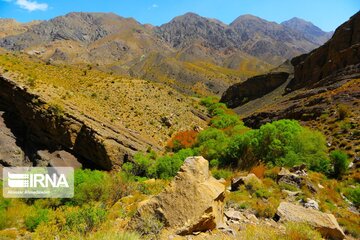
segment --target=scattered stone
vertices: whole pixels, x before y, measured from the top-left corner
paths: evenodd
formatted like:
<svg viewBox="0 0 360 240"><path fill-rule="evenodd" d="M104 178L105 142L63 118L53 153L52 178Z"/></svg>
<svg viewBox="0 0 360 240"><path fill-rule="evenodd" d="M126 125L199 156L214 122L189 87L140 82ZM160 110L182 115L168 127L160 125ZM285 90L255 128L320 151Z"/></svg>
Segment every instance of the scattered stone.
<svg viewBox="0 0 360 240"><path fill-rule="evenodd" d="M241 212L233 210L234 209L231 209L229 210L224 213L226 217L228 220L239 221L244 220L245 218Z"/></svg>
<svg viewBox="0 0 360 240"><path fill-rule="evenodd" d="M304 178L294 173L292 173L288 170L284 168L282 168L277 177L277 182L279 183L283 183L287 184L300 188L304 185Z"/></svg>
<svg viewBox="0 0 360 240"><path fill-rule="evenodd" d="M231 191L237 191L239 187L239 186L243 185L247 185L252 182L258 183L261 184L262 182L255 174L251 173L246 176L242 176L237 178L233 178L231 181Z"/></svg>
<svg viewBox="0 0 360 240"><path fill-rule="evenodd" d="M311 208L317 210L319 210L319 206L318 202L312 199L308 198L307 197L305 204L304 202L304 207L307 208Z"/></svg>
<svg viewBox="0 0 360 240"><path fill-rule="evenodd" d="M200 132L204 129L202 127L198 126L194 126L193 130L194 129L195 130L193 131Z"/></svg>
<svg viewBox="0 0 360 240"><path fill-rule="evenodd" d="M249 214L245 215L248 220L254 223L257 223L258 221L257 217L253 214Z"/></svg>
<svg viewBox="0 0 360 240"><path fill-rule="evenodd" d="M324 189L324 186L319 183L318 184L318 188L320 189Z"/></svg>
<svg viewBox="0 0 360 240"><path fill-rule="evenodd" d="M300 164L302 165L297 165L291 168L290 171L291 172L296 174L300 176L305 176L307 175L306 168L306 164Z"/></svg>
<svg viewBox="0 0 360 240"><path fill-rule="evenodd" d="M173 124L171 120L169 117L162 117L161 120L162 123L166 125L164 126L171 127Z"/></svg>
<svg viewBox="0 0 360 240"><path fill-rule="evenodd" d="M305 183L307 188L314 194L318 192L318 190L314 185L314 184L309 181L305 181L307 182Z"/></svg>
<svg viewBox="0 0 360 240"><path fill-rule="evenodd" d="M285 221L300 222L304 222L312 226L318 230L324 237L328 237L334 239L344 239L345 235L338 223L334 215L321 212L310 208L306 208L286 202L281 202L277 210L276 219L280 220L281 222Z"/></svg>
<svg viewBox="0 0 360 240"><path fill-rule="evenodd" d="M219 230L227 234L231 235L236 236L236 232L229 226L225 224L221 223L217 228Z"/></svg>
<svg viewBox="0 0 360 240"><path fill-rule="evenodd" d="M209 169L209 164L207 160L202 157L190 157L185 160L183 165L172 182L158 195L141 203L137 212L129 224L129 228L135 230L140 228L146 216L152 216L164 223L164 226L175 230L178 235L187 235L196 232L202 232L214 229L224 223L223 220L223 210L225 194L225 186L220 182L211 176Z"/></svg>
<svg viewBox="0 0 360 240"><path fill-rule="evenodd" d="M291 197L297 196L302 192L300 191L291 191L283 189L282 192L286 194Z"/></svg>

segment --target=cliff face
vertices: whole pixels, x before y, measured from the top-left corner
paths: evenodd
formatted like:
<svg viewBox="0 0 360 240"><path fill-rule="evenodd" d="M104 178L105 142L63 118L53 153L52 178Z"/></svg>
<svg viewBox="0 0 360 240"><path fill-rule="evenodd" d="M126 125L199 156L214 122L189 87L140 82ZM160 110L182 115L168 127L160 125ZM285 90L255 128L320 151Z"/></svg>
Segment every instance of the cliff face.
<svg viewBox="0 0 360 240"><path fill-rule="evenodd" d="M130 160L137 150L145 151L149 147L159 149L158 147L125 129L115 129L93 119L81 116L75 116L53 106L48 104L38 96L28 92L25 88L20 87L10 80L0 77L0 110L5 111L8 116L7 122L17 123L21 128L20 135L16 141L21 142L18 147L23 148L25 154L32 153L45 148L50 151L61 150L65 150L73 154L81 161L89 165L107 170L118 167L125 161ZM32 155L27 157L32 160ZM32 150L29 152L29 145Z"/></svg>
<svg viewBox="0 0 360 240"><path fill-rule="evenodd" d="M332 38L327 43L308 54L293 59L292 62L294 64L295 70L294 79L288 84L289 91L291 91L306 87L306 88L310 88L329 85L336 81L341 77L353 75L360 75L360 11L348 21L341 25L335 32Z"/></svg>
<svg viewBox="0 0 360 240"><path fill-rule="evenodd" d="M292 71L289 67L284 69L285 63L271 73L250 78L244 82L233 85L223 95L221 101L225 103L230 107L235 108L237 112L252 120L248 122L257 122L256 127L265 121L260 120L265 118L270 121L269 116L280 118L294 118L299 119L303 115L305 106L300 105L296 107L297 111L294 111L296 105L301 98L306 102L308 97L338 88L349 80L360 77L360 11L346 22L337 28L332 38L322 46L314 50L308 54L304 54L291 59ZM282 76L275 72L286 72L292 74L288 82L280 81ZM250 103L246 105L245 97L251 100L264 97L267 93L268 95L256 104ZM269 112L268 110L278 108L279 104L287 105L293 105L290 109L285 111L284 108ZM284 87L281 83L285 83Z"/></svg>
<svg viewBox="0 0 360 240"><path fill-rule="evenodd" d="M285 72L276 72L262 75L261 75L250 78L244 82L233 85L225 91L220 101L226 103L228 107L232 107L233 108L246 103L252 100L259 98L272 91L284 83L285 83L289 76L289 73Z"/></svg>

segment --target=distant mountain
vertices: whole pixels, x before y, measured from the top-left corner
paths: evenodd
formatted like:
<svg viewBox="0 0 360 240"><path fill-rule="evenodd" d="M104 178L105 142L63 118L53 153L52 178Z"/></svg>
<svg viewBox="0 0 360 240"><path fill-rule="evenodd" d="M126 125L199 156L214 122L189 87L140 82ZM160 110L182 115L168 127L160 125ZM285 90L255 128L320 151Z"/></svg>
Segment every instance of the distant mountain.
<svg viewBox="0 0 360 240"><path fill-rule="evenodd" d="M249 15L241 16L228 26L219 20L206 18L193 13L189 13L175 18L168 23L158 27L143 25L131 18L124 18L111 13L69 13L69 14L13 31L12 34L3 34L0 40L0 47L10 50L23 51L36 56L52 64L61 63L87 65L92 65L98 69L166 83L184 92L206 94L220 94L231 84L244 80L248 77L267 71L287 59L309 51L319 46L322 40L309 31L306 36L301 29L294 29ZM309 40L311 37L317 41ZM19 28L14 25L14 29Z"/></svg>
<svg viewBox="0 0 360 240"><path fill-rule="evenodd" d="M168 23L156 28L156 32L167 42L171 44L174 48L184 48L196 43L201 43L205 46L211 47L217 49L232 47L236 47L238 43L238 37L234 30L225 24L217 20L205 18L193 13L187 13L187 14L177 17L172 20Z"/></svg>
<svg viewBox="0 0 360 240"><path fill-rule="evenodd" d="M30 27L40 23L40 21L33 21L29 23L22 24L13 19L1 18L0 19L0 38L2 38L8 36L19 34L27 31Z"/></svg>
<svg viewBox="0 0 360 240"><path fill-rule="evenodd" d="M296 17L293 18L287 21L282 22L281 25L298 32L302 34L305 38L312 42L316 44L322 44L328 40L329 40L333 33L334 32L325 32L321 30L321 29L310 22L304 20Z"/></svg>

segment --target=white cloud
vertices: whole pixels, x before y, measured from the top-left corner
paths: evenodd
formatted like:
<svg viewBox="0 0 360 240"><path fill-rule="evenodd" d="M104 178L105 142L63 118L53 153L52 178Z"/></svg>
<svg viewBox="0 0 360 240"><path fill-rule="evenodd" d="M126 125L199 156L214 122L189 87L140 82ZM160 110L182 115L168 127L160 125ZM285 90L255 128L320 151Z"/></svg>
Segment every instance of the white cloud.
<svg viewBox="0 0 360 240"><path fill-rule="evenodd" d="M31 12L32 11L41 10L39 11L44 11L48 9L48 4L44 3L39 3L35 1L27 0L16 0L15 4L16 4L21 8L27 10ZM6 0L8 1L10 0Z"/></svg>
<svg viewBox="0 0 360 240"><path fill-rule="evenodd" d="M154 3L155 4L153 4L148 8L149 10L159 8L159 6L158 5Z"/></svg>

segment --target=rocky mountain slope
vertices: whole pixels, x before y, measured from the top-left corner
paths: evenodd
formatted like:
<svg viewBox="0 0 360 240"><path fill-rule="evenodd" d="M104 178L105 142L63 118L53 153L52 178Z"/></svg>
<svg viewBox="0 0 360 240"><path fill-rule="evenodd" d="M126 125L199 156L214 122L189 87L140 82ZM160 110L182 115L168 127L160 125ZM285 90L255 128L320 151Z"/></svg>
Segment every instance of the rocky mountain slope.
<svg viewBox="0 0 360 240"><path fill-rule="evenodd" d="M161 151L173 133L195 127L204 127L206 118L196 100L188 98L169 87L147 81L110 75L93 69L84 69L66 66L51 66L23 54L15 54L3 53L0 57L0 71L2 75L0 82L0 111L1 115L0 144L9 147L0 149L0 163L6 166L15 164L8 155L15 157L18 165L31 164L39 165L46 164L47 154L40 151L47 150L51 154L64 150L71 154L85 165L103 169L111 169L119 167L125 161L130 160L137 151L146 151L150 149ZM66 159L71 162L73 157ZM58 159L63 156L60 152Z"/></svg>
<svg viewBox="0 0 360 240"><path fill-rule="evenodd" d="M325 42L330 39L333 33L334 32L325 32L321 30L321 29L314 25L312 23L296 17L292 18L292 19L282 22L281 25L298 32L302 33L303 36L310 41L316 44L322 45Z"/></svg>
<svg viewBox="0 0 360 240"><path fill-rule="evenodd" d="M332 38L325 44L309 53L293 58L290 64L286 63L266 75L251 78L244 82L231 86L224 94L221 101L232 107L243 117L246 124L253 127L258 127L267 122L287 118L303 120L306 124L324 132L331 148L345 148L351 156L358 156L360 150L358 146L359 138L357 130L359 126L360 107L359 103L360 89L360 59L358 53L360 49L360 13L356 13L348 22L341 25L335 32ZM274 82L274 78L284 75L284 79L279 79L279 87ZM255 81L263 81L260 85ZM264 86L271 86L264 89Z"/></svg>
<svg viewBox="0 0 360 240"><path fill-rule="evenodd" d="M309 31L305 34L303 28L292 28L271 22L252 16L242 16L229 25L191 13L177 17L168 23L158 27L143 25L132 19L128 19L109 13L71 13L29 27L24 31L14 31L0 39L0 47L10 50L24 51L52 64L67 64L90 65L104 71L127 75L165 83L187 93L214 94L220 94L230 85L236 82L242 81L249 77L266 71L286 59L302 53L306 53L327 40L323 35Z"/></svg>
<svg viewBox="0 0 360 240"><path fill-rule="evenodd" d="M39 24L41 22L39 21L34 21L27 23L24 24L20 23L13 19L0 18L0 38L2 38L8 36L20 34L25 32L35 25Z"/></svg>

